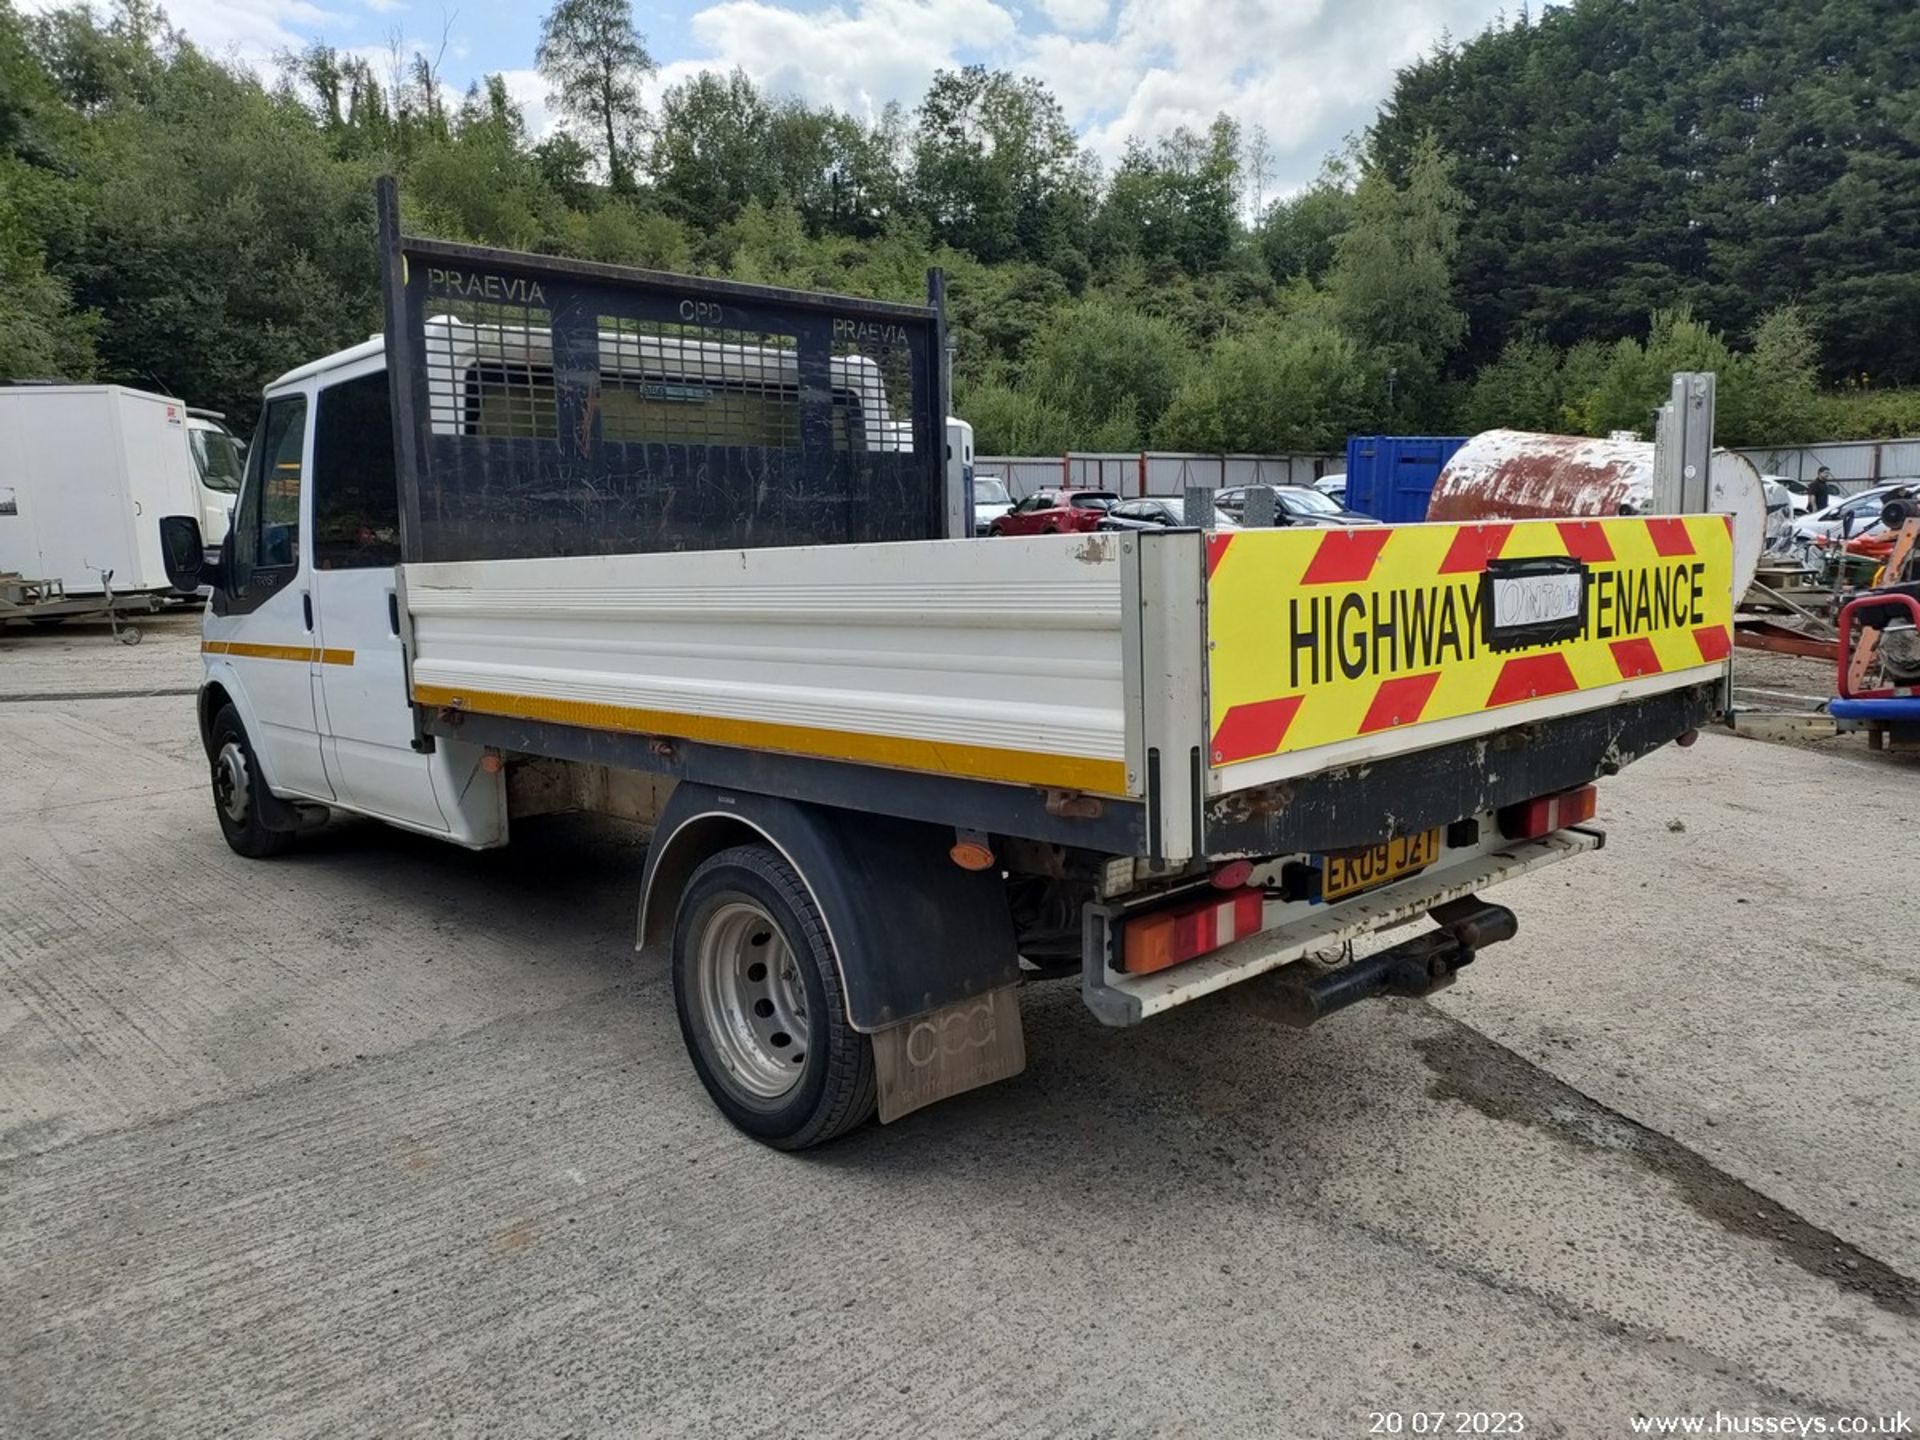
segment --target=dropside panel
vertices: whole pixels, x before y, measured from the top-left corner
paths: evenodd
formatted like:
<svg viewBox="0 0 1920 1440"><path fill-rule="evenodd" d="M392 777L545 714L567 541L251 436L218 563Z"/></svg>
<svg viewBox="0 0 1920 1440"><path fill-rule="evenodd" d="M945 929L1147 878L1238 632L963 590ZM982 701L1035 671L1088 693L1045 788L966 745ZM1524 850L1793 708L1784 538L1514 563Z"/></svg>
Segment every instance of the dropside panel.
<svg viewBox="0 0 1920 1440"><path fill-rule="evenodd" d="M1120 536L1089 536L412 565L403 568L413 644L412 699L431 710L500 716L1021 785L1120 796L1138 792L1128 766Z"/></svg>

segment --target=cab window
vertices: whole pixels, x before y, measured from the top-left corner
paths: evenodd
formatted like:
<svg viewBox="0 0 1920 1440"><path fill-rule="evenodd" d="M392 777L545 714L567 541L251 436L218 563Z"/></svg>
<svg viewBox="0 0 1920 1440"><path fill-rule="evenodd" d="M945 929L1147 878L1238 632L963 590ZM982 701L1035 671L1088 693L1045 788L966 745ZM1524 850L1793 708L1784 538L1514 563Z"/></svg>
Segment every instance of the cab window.
<svg viewBox="0 0 1920 1440"><path fill-rule="evenodd" d="M314 565L321 570L390 567L401 560L396 470L387 375L379 371L326 388L318 396L314 451Z"/></svg>
<svg viewBox="0 0 1920 1440"><path fill-rule="evenodd" d="M300 507L307 406L304 395L277 398L268 403L250 454L246 481L233 529L233 586L243 591L258 571L284 572L276 582L298 569Z"/></svg>

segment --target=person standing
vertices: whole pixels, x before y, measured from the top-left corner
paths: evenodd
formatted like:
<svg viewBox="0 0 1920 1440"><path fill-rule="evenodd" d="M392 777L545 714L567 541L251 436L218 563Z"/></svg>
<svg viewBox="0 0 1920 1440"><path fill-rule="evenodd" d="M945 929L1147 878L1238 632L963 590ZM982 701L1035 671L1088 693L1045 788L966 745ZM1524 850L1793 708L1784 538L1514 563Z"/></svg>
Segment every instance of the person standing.
<svg viewBox="0 0 1920 1440"><path fill-rule="evenodd" d="M1827 509L1832 502L1832 476L1829 467L1822 465L1818 469L1810 488L1812 512L1816 514Z"/></svg>

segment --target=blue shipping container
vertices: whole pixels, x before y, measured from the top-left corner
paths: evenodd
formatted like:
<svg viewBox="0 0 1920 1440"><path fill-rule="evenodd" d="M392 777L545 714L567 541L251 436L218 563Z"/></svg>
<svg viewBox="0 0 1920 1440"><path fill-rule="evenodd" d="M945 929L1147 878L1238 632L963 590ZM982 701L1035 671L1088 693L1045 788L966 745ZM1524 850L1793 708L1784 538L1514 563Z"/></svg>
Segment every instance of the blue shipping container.
<svg viewBox="0 0 1920 1440"><path fill-rule="evenodd" d="M1440 472L1469 437L1393 436L1354 436L1347 443L1346 506L1391 524L1424 521L1431 493Z"/></svg>

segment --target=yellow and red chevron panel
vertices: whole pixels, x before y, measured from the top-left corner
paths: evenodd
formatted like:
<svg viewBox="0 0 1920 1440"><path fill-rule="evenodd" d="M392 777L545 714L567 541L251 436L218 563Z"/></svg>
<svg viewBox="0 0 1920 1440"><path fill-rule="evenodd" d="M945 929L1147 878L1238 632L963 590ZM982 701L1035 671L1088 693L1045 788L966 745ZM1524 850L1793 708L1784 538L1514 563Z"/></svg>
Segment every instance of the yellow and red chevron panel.
<svg viewBox="0 0 1920 1440"><path fill-rule="evenodd" d="M1444 719L1725 664L1732 644L1732 539L1728 516L1691 515L1585 520L1428 524L1311 531L1283 529L1211 533L1206 538L1211 763L1223 767Z"/></svg>

